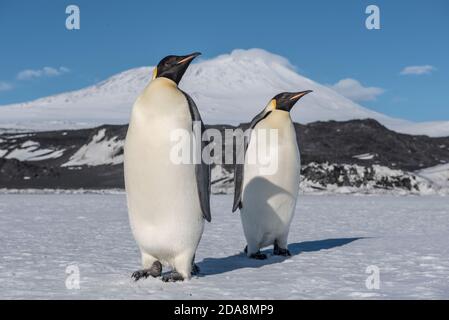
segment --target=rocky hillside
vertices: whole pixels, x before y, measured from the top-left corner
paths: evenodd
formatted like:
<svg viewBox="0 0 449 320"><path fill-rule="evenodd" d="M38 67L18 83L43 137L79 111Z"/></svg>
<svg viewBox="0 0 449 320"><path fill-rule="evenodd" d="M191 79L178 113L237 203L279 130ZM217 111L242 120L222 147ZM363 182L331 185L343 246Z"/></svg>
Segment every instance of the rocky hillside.
<svg viewBox="0 0 449 320"><path fill-rule="evenodd" d="M402 134L389 130L373 119L363 120L316 122L305 125L295 124L302 158L302 178L301 189L305 191L360 192L387 192L428 193L443 192L449 185L449 137L435 138ZM106 125L90 129L41 132L0 133L0 188L9 188L96 189L123 188L123 148L127 125ZM233 165L217 166L212 171L213 191L217 193L232 193L233 181ZM236 127L226 125L213 125L212 127L222 131ZM245 129L248 124L244 124L240 127Z"/></svg>

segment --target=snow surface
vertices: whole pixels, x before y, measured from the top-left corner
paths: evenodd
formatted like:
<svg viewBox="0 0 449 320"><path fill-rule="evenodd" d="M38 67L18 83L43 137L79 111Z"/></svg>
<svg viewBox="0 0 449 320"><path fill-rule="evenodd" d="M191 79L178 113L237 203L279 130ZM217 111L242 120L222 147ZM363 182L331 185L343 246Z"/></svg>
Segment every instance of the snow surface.
<svg viewBox="0 0 449 320"><path fill-rule="evenodd" d="M82 166L83 165L93 166L111 164L118 164L123 163L124 159L123 150L124 144L124 140L119 140L118 137L114 137L107 139L105 135L107 129L101 129L92 139L87 145L83 145L76 153L72 155L68 162L62 164L62 167Z"/></svg>
<svg viewBox="0 0 449 320"><path fill-rule="evenodd" d="M38 142L27 140L20 145L15 148L11 151L3 149L0 149L0 157L4 157L8 159L16 159L22 161L38 161L57 158L62 156L65 150L65 149L56 150L54 149L40 148L40 144ZM11 139L16 138L19 136L15 136L8 138Z"/></svg>
<svg viewBox="0 0 449 320"><path fill-rule="evenodd" d="M369 160L373 159L376 155L369 153L363 153L365 154L361 154L353 156L353 158L355 158L361 160Z"/></svg>
<svg viewBox="0 0 449 320"><path fill-rule="evenodd" d="M449 200L439 196L415 197L334 195L330 196L300 196L297 213L292 225L289 242L293 256L288 259L271 256L265 261L249 260L240 253L245 244L238 213L231 213L232 196L212 196L213 218L212 224L207 224L196 258L202 274L188 282L167 284L157 279L148 279L134 283L129 277L139 266L139 254L129 228L124 194L46 194L24 195L2 194L0 198L0 298L96 299L100 298L177 299L299 298L400 299L404 298L419 299L449 298ZM376 265L380 270L380 290L368 290L364 284L367 278L366 267ZM80 273L80 289L66 290L66 268L71 265L79 266Z"/></svg>
<svg viewBox="0 0 449 320"><path fill-rule="evenodd" d="M313 194L321 194L321 195L333 193L340 194L379 194L402 195L449 195L449 185L442 185L434 183L433 179L437 179L446 174L444 171L436 172L432 178L409 172L378 165L374 165L371 167L366 167L355 164L341 164L319 163L312 162L302 167L305 170L312 170L321 176L334 177L339 180L333 183L329 182L323 185L321 180L315 181L313 176L301 176L300 189L300 193ZM231 186L227 185L226 193L233 193Z"/></svg>
<svg viewBox="0 0 449 320"><path fill-rule="evenodd" d="M372 118L377 120L389 128L399 132L415 134L426 134L432 136L449 136L449 121L415 123L386 116L363 107L339 94L327 86L315 82L298 74L293 66L285 58L260 49L238 50L207 60L199 60L188 69L180 85L185 90L194 98L206 123L217 124L237 124L241 122L247 122L264 107L275 94L285 91L313 90L315 92L303 98L293 110L292 114L295 121L305 123L321 120L342 120ZM141 67L119 73L95 85L79 90L42 98L33 101L5 106L0 106L0 127L6 128L43 130L88 127L107 123L114 124L128 123L131 108L135 100L151 78L153 67Z"/></svg>
<svg viewBox="0 0 449 320"><path fill-rule="evenodd" d="M442 188L449 188L449 164L443 164L417 171L418 175L426 178Z"/></svg>
<svg viewBox="0 0 449 320"><path fill-rule="evenodd" d="M424 176L420 171L414 173L386 167L379 165L374 165L371 167L366 167L355 164L342 164L320 163L311 162L301 168L305 171L301 176L300 189L300 194L312 194L316 195L337 194L376 194L405 195L420 195L424 196L429 195L449 195L449 183L444 184L440 181L447 181L449 174L445 167L435 168L435 171ZM211 191L215 194L234 194L233 173L220 166L214 166L211 173ZM332 177L338 180L328 179L324 184L322 178L314 179L314 176L325 177ZM303 175L311 170L313 174Z"/></svg>

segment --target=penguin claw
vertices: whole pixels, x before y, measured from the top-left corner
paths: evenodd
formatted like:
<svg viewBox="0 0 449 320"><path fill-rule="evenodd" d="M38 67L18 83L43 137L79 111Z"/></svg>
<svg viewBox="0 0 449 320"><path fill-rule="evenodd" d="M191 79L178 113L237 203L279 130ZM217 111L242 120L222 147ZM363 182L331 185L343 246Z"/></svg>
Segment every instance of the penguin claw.
<svg viewBox="0 0 449 320"><path fill-rule="evenodd" d="M287 257L287 256L291 256L291 254L289 250L287 249L281 248L277 246L276 245L273 251L273 255L277 255Z"/></svg>
<svg viewBox="0 0 449 320"><path fill-rule="evenodd" d="M260 251L250 255L249 258L250 258L258 260L263 260L267 259L267 255L262 253Z"/></svg>
<svg viewBox="0 0 449 320"><path fill-rule="evenodd" d="M162 277L162 281L165 282L172 282L183 281L184 279L182 275L175 271L174 271L164 275Z"/></svg>
<svg viewBox="0 0 449 320"><path fill-rule="evenodd" d="M152 268L146 269L138 270L133 273L131 277L136 281L137 281L142 278L147 278L150 276L154 277L158 277L161 275L162 271L162 265L159 261L155 261L151 267Z"/></svg>
<svg viewBox="0 0 449 320"><path fill-rule="evenodd" d="M249 259L250 258L258 260L263 260L267 259L267 255L262 253L259 251L255 253L249 255ZM249 253L248 252L248 246L245 246L244 251L245 254Z"/></svg>
<svg viewBox="0 0 449 320"><path fill-rule="evenodd" d="M150 275L149 274L148 270L138 270L134 272L133 272L131 276L131 278L135 281L137 281L142 278L146 278Z"/></svg>

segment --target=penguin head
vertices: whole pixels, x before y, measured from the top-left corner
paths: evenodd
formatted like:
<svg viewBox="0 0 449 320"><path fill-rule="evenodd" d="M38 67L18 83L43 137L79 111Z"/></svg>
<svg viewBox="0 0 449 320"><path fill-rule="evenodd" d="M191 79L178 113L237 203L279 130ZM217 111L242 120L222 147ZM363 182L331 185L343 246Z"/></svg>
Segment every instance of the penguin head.
<svg viewBox="0 0 449 320"><path fill-rule="evenodd" d="M298 100L307 94L312 92L312 90L305 90L307 91L295 92L284 92L279 94L272 98L272 99L269 104L269 109L274 110L279 110L283 111L290 112L293 107Z"/></svg>
<svg viewBox="0 0 449 320"><path fill-rule="evenodd" d="M178 85L182 77L190 64L193 60L202 53L196 52L191 54L183 56L177 56L171 55L166 57L162 59L154 69L153 74L153 79L161 77L167 78L173 81Z"/></svg>

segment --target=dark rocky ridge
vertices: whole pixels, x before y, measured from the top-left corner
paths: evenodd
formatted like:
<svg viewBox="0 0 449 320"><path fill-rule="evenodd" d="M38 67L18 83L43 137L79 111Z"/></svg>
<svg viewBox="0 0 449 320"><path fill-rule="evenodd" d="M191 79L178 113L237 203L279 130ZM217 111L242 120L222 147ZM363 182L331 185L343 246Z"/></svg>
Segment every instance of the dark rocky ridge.
<svg viewBox="0 0 449 320"><path fill-rule="evenodd" d="M449 162L449 137L433 138L426 136L416 136L398 133L387 129L375 120L368 119L342 122L317 122L305 125L296 125L297 135L300 140L301 152L304 163L317 162L343 163L364 165L369 164L378 164L408 171L412 171ZM376 156L371 160L359 160L353 156L368 153Z"/></svg>
<svg viewBox="0 0 449 320"><path fill-rule="evenodd" d="M302 173L306 178L317 179L323 182L339 180L335 177L331 178L325 174L312 170L313 166L305 166L312 163L327 163L339 165L350 164L367 167L367 174L363 179L370 179L370 168L376 165L407 171L412 171L449 162L449 137L435 138L402 134L389 130L373 119L340 122L333 121L325 122L317 122L306 125L295 124L304 169ZM41 132L32 132L24 134L10 133L0 134L0 151L4 151L0 158L0 188L58 188L67 189L82 188L91 189L120 188L124 187L122 164L96 165L97 166L60 167L65 163L84 145L88 144L100 130L105 129L105 140L115 137L119 140L125 139L127 125L105 125L100 127L90 129ZM22 161L4 158L13 151L21 148L22 144L31 140L38 143L40 148L58 150L65 149L61 157L36 161ZM207 126L222 131L236 127L226 125ZM232 165L223 165L228 172L232 171ZM351 185L351 181L343 178L344 185ZM118 156L124 151L120 148L114 156ZM242 124L241 128L246 129L249 124ZM356 157L367 153L368 156Z"/></svg>

